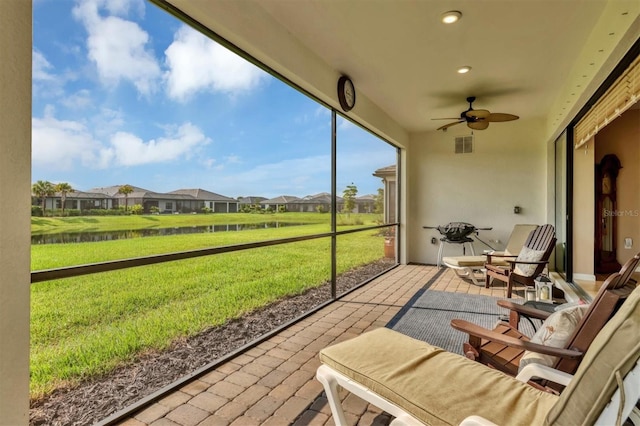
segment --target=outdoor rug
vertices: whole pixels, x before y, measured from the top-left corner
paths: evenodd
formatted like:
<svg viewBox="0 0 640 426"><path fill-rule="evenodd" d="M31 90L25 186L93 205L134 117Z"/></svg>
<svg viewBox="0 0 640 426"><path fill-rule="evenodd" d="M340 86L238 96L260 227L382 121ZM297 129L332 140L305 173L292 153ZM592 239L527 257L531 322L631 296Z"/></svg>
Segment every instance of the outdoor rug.
<svg viewBox="0 0 640 426"><path fill-rule="evenodd" d="M495 297L478 295L472 295L432 290L425 288L417 293L398 313L387 325L386 327L454 353L463 354L462 346L468 339L468 335L452 328L450 324L452 319L462 319L488 329L493 329L500 316L508 315L508 310L498 306L496 302L501 299ZM521 321L520 330L528 335L532 335L534 331L531 325L525 321Z"/></svg>

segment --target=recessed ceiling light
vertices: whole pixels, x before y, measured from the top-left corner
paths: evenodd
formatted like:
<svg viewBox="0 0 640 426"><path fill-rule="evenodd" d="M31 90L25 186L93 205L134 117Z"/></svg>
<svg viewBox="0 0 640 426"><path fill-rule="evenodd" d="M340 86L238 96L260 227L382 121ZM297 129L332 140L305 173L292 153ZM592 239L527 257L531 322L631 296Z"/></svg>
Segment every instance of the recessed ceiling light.
<svg viewBox="0 0 640 426"><path fill-rule="evenodd" d="M468 73L471 69L471 67L469 66L464 66L462 67L461 67L456 71L460 74L464 74Z"/></svg>
<svg viewBox="0 0 640 426"><path fill-rule="evenodd" d="M461 19L462 15L462 13L458 11L449 11L442 14L441 19L443 23L447 24L451 24L456 22Z"/></svg>

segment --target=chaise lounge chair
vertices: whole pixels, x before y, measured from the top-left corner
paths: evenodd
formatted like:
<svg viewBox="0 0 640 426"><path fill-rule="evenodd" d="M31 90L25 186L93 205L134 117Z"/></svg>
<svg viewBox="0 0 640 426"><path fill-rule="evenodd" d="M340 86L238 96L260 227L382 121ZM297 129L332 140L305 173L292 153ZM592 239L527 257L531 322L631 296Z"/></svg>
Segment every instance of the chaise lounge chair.
<svg viewBox="0 0 640 426"><path fill-rule="evenodd" d="M324 349L319 353L322 364L315 375L324 386L336 426L347 425L338 394L338 385L396 417L393 425L465 425L498 424L504 425L531 424L573 425L580 424L622 424L632 411L640 396L640 287L630 296L612 319L600 331L590 346L574 376L544 366L530 364L515 378L460 356L385 328L377 329ZM567 386L559 396L525 384L532 377L548 378Z"/></svg>
<svg viewBox="0 0 640 426"><path fill-rule="evenodd" d="M453 270L456 274L462 278L470 279L476 285L482 285L475 276L475 272L483 268L486 263L508 267L509 263L504 259L515 259L520 252L530 232L536 229L538 225L526 224L518 224L514 226L504 251L494 251L490 252L485 255L471 256L454 256L442 258L442 263Z"/></svg>

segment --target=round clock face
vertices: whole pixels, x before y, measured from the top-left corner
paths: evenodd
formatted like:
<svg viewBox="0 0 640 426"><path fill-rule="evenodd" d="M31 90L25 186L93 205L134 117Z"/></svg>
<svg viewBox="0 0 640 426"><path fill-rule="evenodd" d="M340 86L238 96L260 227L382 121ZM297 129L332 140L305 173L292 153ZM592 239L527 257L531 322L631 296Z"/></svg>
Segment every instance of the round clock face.
<svg viewBox="0 0 640 426"><path fill-rule="evenodd" d="M356 95L355 88L353 82L349 78L345 76L341 76L338 82L338 96L340 104L342 108L345 112L349 111L354 107L356 99Z"/></svg>

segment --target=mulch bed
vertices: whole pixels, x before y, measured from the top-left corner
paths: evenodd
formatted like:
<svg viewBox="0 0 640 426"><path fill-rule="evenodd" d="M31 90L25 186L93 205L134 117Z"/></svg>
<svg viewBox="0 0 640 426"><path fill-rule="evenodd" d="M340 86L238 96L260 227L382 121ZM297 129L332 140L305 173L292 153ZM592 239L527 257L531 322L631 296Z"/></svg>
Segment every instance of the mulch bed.
<svg viewBox="0 0 640 426"><path fill-rule="evenodd" d="M190 338L180 339L165 351L144 353L133 362L118 368L106 376L90 380L75 387L58 389L48 396L31 403L30 425L86 425L93 424L128 406L196 370L253 341L279 326L300 316L314 307L330 299L330 285L324 285L299 295L280 300L218 327L214 327ZM339 276L337 280L337 294L343 293L367 279L391 267L395 262L390 259L382 259L376 262L353 270Z"/></svg>

